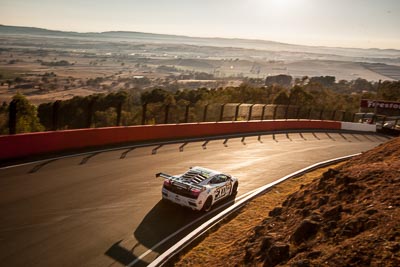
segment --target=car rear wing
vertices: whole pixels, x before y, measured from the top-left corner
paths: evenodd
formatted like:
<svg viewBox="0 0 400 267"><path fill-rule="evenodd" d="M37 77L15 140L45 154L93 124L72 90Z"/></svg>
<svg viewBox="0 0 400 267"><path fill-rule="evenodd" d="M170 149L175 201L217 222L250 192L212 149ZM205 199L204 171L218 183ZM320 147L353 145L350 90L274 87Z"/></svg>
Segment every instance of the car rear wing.
<svg viewBox="0 0 400 267"><path fill-rule="evenodd" d="M174 177L168 174L167 174L160 172L161 173L157 173L156 176L157 177L161 177L167 179L173 179Z"/></svg>
<svg viewBox="0 0 400 267"><path fill-rule="evenodd" d="M198 190L202 190L206 189L202 186L198 185L196 185L177 180L176 177L161 172L156 174L156 177L161 177L165 179L169 179L173 184L174 185L178 187L183 188L187 190L191 190L193 188L200 189Z"/></svg>

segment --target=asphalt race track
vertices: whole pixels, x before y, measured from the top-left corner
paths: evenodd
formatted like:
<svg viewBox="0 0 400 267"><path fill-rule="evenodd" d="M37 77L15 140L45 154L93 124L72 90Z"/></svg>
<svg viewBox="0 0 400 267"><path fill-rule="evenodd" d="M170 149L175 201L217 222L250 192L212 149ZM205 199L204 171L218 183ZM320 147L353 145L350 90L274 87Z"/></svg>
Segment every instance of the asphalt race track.
<svg viewBox="0 0 400 267"><path fill-rule="evenodd" d="M238 177L240 182L238 197L254 189L312 164L334 158L368 150L388 140L382 136L371 134L327 133L292 133L217 140L206 142L183 143L118 150L44 161L0 169L0 266L120 266L125 265L142 266L147 265L158 255L201 222L199 218L203 214L161 202L161 187L164 179L155 178L155 173L162 171L171 174L181 173L191 166L197 165L223 171ZM168 240L164 239L188 224L192 224L186 230ZM148 252L151 247L154 251ZM156 245L163 240L162 244Z"/></svg>

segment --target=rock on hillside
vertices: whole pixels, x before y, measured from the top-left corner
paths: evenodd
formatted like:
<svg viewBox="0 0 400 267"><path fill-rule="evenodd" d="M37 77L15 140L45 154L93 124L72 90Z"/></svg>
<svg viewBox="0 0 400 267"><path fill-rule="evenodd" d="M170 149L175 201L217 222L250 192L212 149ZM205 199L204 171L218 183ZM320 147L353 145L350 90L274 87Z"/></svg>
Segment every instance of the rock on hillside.
<svg viewBox="0 0 400 267"><path fill-rule="evenodd" d="M272 210L262 224L254 228L253 233L246 242L246 253L238 265L265 266L400 266L400 138L396 138L374 149L354 158L337 169L329 169L321 178L314 181L288 197L281 206Z"/></svg>

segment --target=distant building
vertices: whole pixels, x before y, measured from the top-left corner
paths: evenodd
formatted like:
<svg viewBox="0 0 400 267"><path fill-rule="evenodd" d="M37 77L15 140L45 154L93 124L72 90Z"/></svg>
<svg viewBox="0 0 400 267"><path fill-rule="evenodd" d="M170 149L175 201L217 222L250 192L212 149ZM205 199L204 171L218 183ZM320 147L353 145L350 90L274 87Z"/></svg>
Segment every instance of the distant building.
<svg viewBox="0 0 400 267"><path fill-rule="evenodd" d="M277 85L287 88L291 87L293 78L289 75L281 74L280 75L270 76L267 77L265 83L266 86Z"/></svg>

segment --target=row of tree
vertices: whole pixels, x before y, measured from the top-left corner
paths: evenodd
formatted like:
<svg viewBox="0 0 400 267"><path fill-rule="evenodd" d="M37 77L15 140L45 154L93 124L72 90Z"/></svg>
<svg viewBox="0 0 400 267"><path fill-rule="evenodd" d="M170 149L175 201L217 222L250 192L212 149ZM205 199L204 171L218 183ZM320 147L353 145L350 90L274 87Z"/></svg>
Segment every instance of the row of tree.
<svg viewBox="0 0 400 267"><path fill-rule="evenodd" d="M400 81L385 81L367 92L361 93L338 93L318 82L309 81L308 83L287 88L275 84L268 86L255 86L249 83L245 83L238 87L217 88L213 89L201 88L194 90L183 90L173 91L157 88L149 90L129 89L115 93L105 94L96 94L85 97L75 97L68 100L42 104L37 107L33 105L21 94L14 95L13 105L4 102L0 109L0 134L9 134L10 123L9 119L11 108L15 109L16 117L15 127L17 133L47 130L84 128L91 127L101 127L119 125L130 125L162 123L167 122L206 121L219 120L221 111L220 106L225 103L270 104L289 106L306 110L338 110L349 113L357 112L361 98L395 101L400 101ZM234 111L233 105L231 115L225 119L232 119Z"/></svg>

